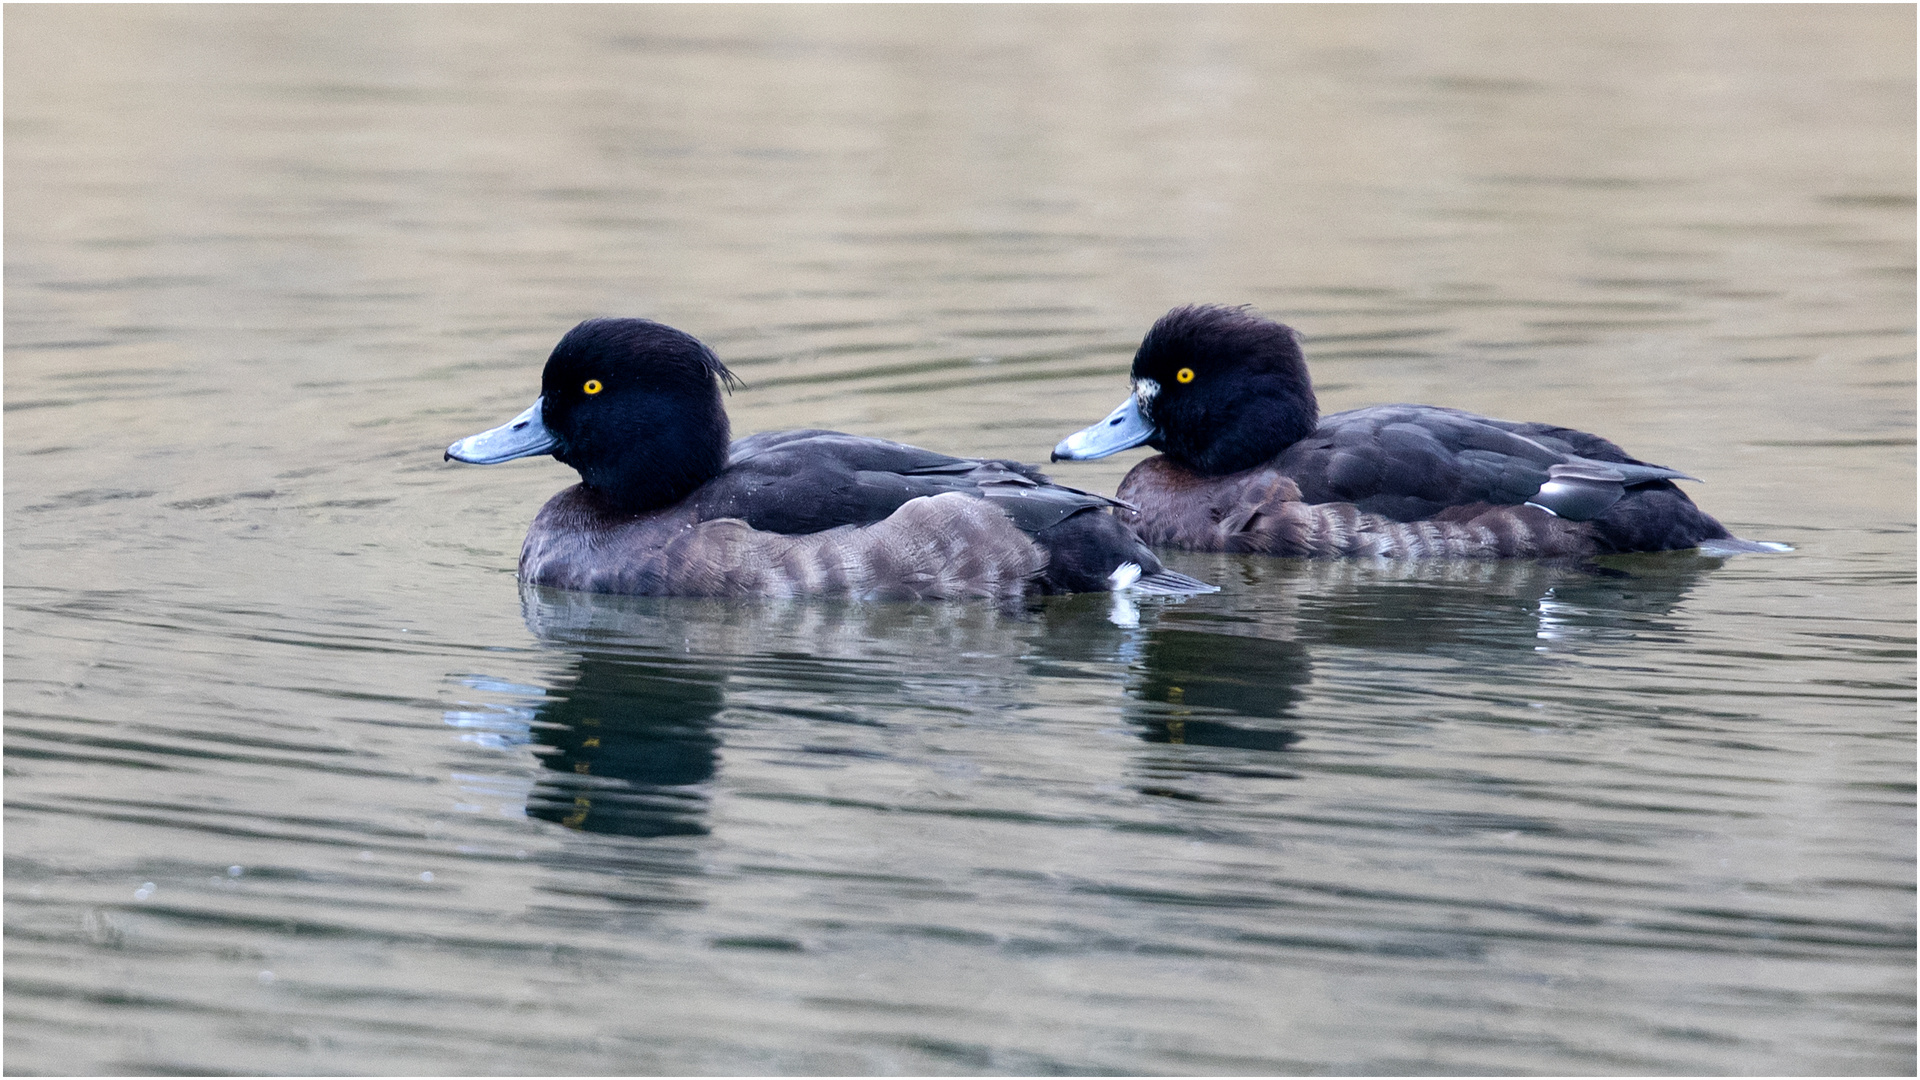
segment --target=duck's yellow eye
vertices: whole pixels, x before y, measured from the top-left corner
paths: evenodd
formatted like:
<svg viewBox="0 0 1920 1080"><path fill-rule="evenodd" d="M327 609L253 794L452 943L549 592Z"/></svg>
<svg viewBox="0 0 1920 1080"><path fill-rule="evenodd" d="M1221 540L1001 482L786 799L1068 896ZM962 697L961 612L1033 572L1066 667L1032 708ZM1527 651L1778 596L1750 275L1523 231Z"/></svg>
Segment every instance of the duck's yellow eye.
<svg viewBox="0 0 1920 1080"><path fill-rule="evenodd" d="M1183 367L1177 371L1175 378L1180 383L1184 384L1191 383L1195 377L1194 370L1188 367Z"/></svg>
<svg viewBox="0 0 1920 1080"><path fill-rule="evenodd" d="M596 379L590 379L584 384L583 388L584 392L590 395L599 393L603 388L602 383Z"/></svg>

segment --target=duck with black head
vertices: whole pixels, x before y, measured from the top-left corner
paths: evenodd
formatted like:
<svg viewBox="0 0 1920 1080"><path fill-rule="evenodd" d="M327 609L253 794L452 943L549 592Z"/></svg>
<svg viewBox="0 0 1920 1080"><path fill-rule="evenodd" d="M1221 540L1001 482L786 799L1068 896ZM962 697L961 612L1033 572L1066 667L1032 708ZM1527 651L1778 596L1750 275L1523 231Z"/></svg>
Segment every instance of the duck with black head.
<svg viewBox="0 0 1920 1080"><path fill-rule="evenodd" d="M1165 569L1131 529L1109 513L1114 500L1053 484L1035 467L1004 460L960 458L884 440L816 430L765 433L731 441L720 389L738 382L710 349L688 334L649 319L621 318L583 321L564 336L546 362L539 399L507 424L448 446L445 458L483 465L547 454L579 471L581 482L556 494L538 513L523 544L518 570L524 582L570 590L637 595L744 596L839 595L871 599L1017 598L1036 593L1095 591L1178 594L1213 591L1211 586Z"/></svg>
<svg viewBox="0 0 1920 1080"><path fill-rule="evenodd" d="M1178 548L1309 557L1567 557L1704 547L1722 551L1784 551L1784 545L1738 540L1673 483L1692 476L1635 459L1605 438L1550 424L1496 420L1449 408L1420 405L1371 406L1321 417L1297 333L1243 307L1194 305L1171 310L1148 331L1131 364L1132 394L1108 418L1059 442L1053 461L1100 458L1143 443L1163 452L1133 467L1115 495L1132 506L1119 512L1150 543Z"/></svg>

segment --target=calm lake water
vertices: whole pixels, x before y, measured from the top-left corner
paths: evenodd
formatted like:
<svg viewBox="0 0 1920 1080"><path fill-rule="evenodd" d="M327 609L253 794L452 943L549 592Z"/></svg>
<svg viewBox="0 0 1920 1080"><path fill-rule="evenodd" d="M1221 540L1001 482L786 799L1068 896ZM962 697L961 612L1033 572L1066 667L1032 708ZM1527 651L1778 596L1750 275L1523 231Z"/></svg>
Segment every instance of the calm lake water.
<svg viewBox="0 0 1920 1080"><path fill-rule="evenodd" d="M5 12L5 1066L10 1073L1899 1073L1915 1069L1914 12L1910 6L1642 8L10 7ZM1635 556L1596 569L1173 557L1220 593L1142 605L1131 628L1098 596L1054 599L1013 615L977 605L737 604L521 592L512 574L526 522L574 474L546 458L482 470L443 463L440 449L527 406L552 342L581 317L645 314L702 336L747 381L729 400L736 433L811 425L1029 461L1118 402L1138 336L1169 306L1247 302L1303 331L1325 408L1414 400L1591 429L1707 481L1689 490L1740 535L1794 544L1777 557ZM1110 492L1139 452L1054 473Z"/></svg>

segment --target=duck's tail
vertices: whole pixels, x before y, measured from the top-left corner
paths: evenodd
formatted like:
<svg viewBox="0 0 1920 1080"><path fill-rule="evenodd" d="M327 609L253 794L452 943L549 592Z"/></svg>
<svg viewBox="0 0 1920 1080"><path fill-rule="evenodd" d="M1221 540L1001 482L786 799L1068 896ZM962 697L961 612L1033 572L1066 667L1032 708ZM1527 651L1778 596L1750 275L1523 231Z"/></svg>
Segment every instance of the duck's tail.
<svg viewBox="0 0 1920 1080"><path fill-rule="evenodd" d="M1129 562L1122 564L1109 575L1112 592L1128 591L1138 595L1193 595L1210 593L1219 591L1218 587L1179 573L1163 568L1151 574L1143 574L1140 565Z"/></svg>
<svg viewBox="0 0 1920 1080"><path fill-rule="evenodd" d="M1139 626L1139 612L1135 596L1185 596L1219 591L1217 587L1161 567L1152 574L1143 574L1141 565L1131 561L1122 563L1108 575L1111 606L1108 618L1115 625L1129 628Z"/></svg>

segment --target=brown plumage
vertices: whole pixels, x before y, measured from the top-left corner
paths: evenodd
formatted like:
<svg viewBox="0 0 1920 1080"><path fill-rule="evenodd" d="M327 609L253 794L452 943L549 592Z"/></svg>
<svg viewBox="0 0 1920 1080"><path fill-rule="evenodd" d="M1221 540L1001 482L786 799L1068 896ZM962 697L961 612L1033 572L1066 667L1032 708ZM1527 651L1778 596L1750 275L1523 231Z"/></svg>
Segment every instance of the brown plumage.
<svg viewBox="0 0 1920 1080"><path fill-rule="evenodd" d="M885 519L866 526L845 525L814 533L786 534L756 530L737 518L699 520L690 506L678 505L637 515L607 514L577 484L553 497L536 517L520 556L520 579L534 584L578 591L644 595L789 597L807 594L843 595L861 599L1018 599L1047 564L1047 553L990 502L955 492L910 500Z"/></svg>
<svg viewBox="0 0 1920 1080"><path fill-rule="evenodd" d="M1738 540L1673 483L1691 476L1632 457L1605 438L1555 425L1493 419L1454 409L1422 405L1380 405L1320 417L1298 336L1292 329L1242 309L1199 305L1175 309L1156 323L1143 340L1131 367L1132 395L1105 419L1061 441L1054 460L1096 459L1143 443L1164 451L1133 468L1116 494L1138 509L1119 512L1149 543L1200 550L1255 552L1301 557L1359 556L1485 558L1582 556L1712 546L1723 551L1781 550L1781 546Z"/></svg>
<svg viewBox="0 0 1920 1080"><path fill-rule="evenodd" d="M1273 467L1259 467L1222 477L1202 477L1157 455L1138 464L1120 485L1117 498L1137 508L1117 511L1150 544L1189 550L1263 553L1290 557L1339 557L1354 556L1487 558L1575 556L1594 553L1597 543L1592 526L1559 518L1537 507L1478 503L1450 507L1423 521L1399 522L1346 503L1305 503L1295 481Z"/></svg>
<svg viewBox="0 0 1920 1080"><path fill-rule="evenodd" d="M457 441L445 453L451 459L486 465L547 453L578 470L583 481L552 498L535 519L521 550L521 577L532 584L587 592L718 597L832 595L871 599L1015 599L1028 595L1125 588L1138 593L1183 594L1211 591L1211 586L1166 569L1129 528L1109 513L1113 500L1051 483L1037 468L1010 461L960 458L879 439L815 430L762 433L732 442L719 388L733 378L711 351L688 334L644 319L611 319L583 322L561 340L543 370L541 398L509 424Z"/></svg>

